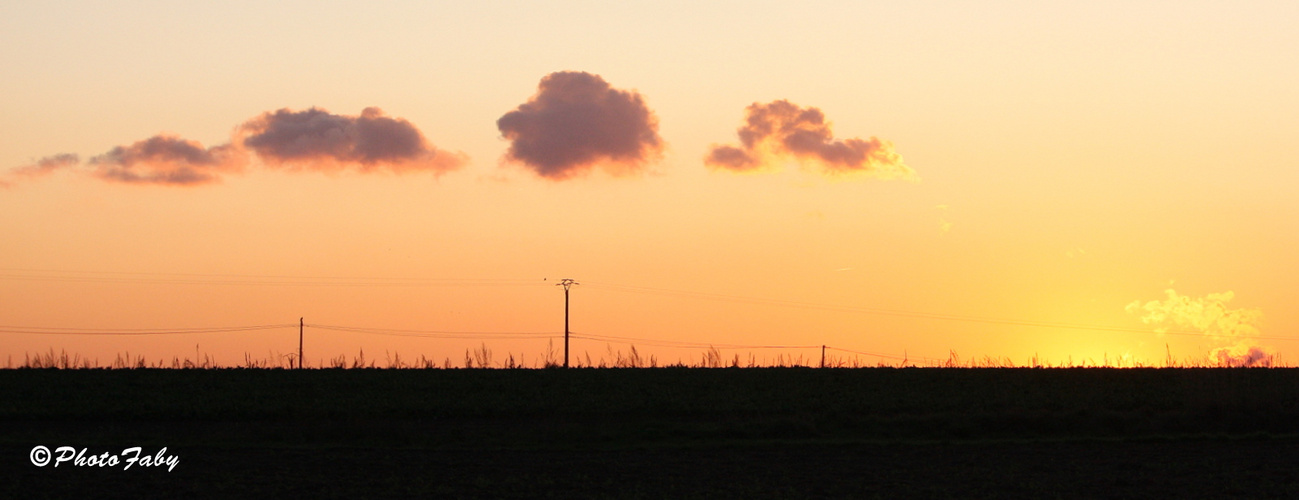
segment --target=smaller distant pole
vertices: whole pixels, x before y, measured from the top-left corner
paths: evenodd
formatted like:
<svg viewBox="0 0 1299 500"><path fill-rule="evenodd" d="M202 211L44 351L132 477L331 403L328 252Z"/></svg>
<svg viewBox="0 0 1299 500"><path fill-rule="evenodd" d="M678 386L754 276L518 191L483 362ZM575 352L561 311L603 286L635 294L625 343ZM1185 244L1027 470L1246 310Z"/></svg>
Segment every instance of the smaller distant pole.
<svg viewBox="0 0 1299 500"><path fill-rule="evenodd" d="M821 348L821 358L820 367L823 368L825 367L825 357L826 345L822 345Z"/></svg>
<svg viewBox="0 0 1299 500"><path fill-rule="evenodd" d="M299 332L299 359L298 368L301 369L303 368L303 334L304 324L303 319L304 318L300 317Z"/></svg>

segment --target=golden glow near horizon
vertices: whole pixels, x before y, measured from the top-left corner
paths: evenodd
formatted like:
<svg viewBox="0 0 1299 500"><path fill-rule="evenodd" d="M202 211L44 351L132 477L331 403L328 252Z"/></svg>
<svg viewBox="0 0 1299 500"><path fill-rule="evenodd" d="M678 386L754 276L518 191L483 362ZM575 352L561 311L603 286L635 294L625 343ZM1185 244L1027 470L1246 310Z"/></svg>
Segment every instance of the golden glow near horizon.
<svg viewBox="0 0 1299 500"><path fill-rule="evenodd" d="M1274 355L1285 363L1299 344L1294 285L1299 280L1294 109L1299 109L1299 7L1291 2L1213 3L1106 2L1064 6L1014 2L883 5L841 2L806 8L660 2L436 5L421 2L170 5L122 1L59 6L17 0L0 15L0 94L0 327L6 358L65 351L107 364L127 351L154 361L209 356L226 365L296 353L298 317L306 317L309 366L342 356L464 363L465 351L486 346L501 363L511 354L534 366L563 327L561 278L576 278L571 304L574 353L608 360L631 347L662 362L697 362L711 344L727 359L819 361L821 344L864 363L941 363L949 359L1086 364L1246 363ZM216 332L210 327L292 325L266 330ZM85 329L113 335L65 335Z"/></svg>

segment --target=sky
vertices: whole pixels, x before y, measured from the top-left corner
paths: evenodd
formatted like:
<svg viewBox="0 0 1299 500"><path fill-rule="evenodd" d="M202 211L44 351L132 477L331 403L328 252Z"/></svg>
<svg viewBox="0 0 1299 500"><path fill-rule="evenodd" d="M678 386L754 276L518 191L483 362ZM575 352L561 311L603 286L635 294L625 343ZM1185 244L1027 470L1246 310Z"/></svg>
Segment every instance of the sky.
<svg viewBox="0 0 1299 500"><path fill-rule="evenodd" d="M104 364L125 353L154 360L205 357L227 364L295 356L302 317L308 366L338 358L464 360L466 350L483 348L533 364L562 344L564 296L557 280L571 277L570 322L575 356L636 351L664 362L696 362L710 344L726 358L819 360L821 344L833 358L887 363L990 359L1063 363L1261 362L1299 359L1298 281L1299 139L1299 6L1292 2L651 2L13 2L0 5L0 163L0 355L19 365L27 355L63 351Z"/></svg>

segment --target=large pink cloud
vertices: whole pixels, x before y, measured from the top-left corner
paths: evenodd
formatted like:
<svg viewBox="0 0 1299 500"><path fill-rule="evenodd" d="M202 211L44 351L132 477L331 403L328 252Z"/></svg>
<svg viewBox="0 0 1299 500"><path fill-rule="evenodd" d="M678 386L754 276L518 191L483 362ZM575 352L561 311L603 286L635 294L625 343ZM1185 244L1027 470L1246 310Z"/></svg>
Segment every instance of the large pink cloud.
<svg viewBox="0 0 1299 500"><path fill-rule="evenodd" d="M541 79L536 95L498 119L497 125L503 136L511 142L506 158L524 165L543 177L556 180L566 179L588 172L599 165L615 175L639 172L652 160L660 156L664 144L657 132L657 119L638 92L615 89L600 76L584 72L555 72Z"/></svg>

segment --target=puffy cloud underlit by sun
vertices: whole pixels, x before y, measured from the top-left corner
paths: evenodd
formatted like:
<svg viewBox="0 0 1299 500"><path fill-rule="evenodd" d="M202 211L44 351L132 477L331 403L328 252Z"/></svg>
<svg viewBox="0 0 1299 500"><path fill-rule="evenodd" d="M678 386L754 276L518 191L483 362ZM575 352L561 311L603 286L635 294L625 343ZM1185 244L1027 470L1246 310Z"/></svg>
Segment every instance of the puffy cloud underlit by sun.
<svg viewBox="0 0 1299 500"><path fill-rule="evenodd" d="M829 175L860 173L883 179L916 179L915 173L894 150L892 143L873 137L864 140L859 138L835 139L822 111L814 107L801 107L786 100L778 100L766 104L754 103L746 108L746 122L737 132L741 146L714 145L705 159L705 164L718 169L739 172L749 172L776 168L779 161L790 158Z"/></svg>

